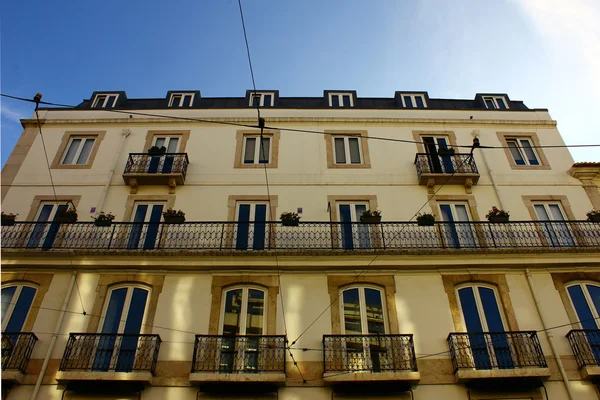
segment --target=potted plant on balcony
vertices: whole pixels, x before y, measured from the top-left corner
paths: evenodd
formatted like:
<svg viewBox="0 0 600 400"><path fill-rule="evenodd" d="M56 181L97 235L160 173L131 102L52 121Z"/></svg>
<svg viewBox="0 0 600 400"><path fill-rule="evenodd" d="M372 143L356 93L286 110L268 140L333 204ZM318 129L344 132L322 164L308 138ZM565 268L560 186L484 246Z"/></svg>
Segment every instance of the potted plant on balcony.
<svg viewBox="0 0 600 400"><path fill-rule="evenodd" d="M100 212L96 217L91 217L94 218L94 225L97 226L110 226L115 217L112 213L105 214L104 212Z"/></svg>
<svg viewBox="0 0 600 400"><path fill-rule="evenodd" d="M155 156L163 155L165 154L167 149L166 148L165 146L157 147L159 146L153 146L148 149L148 155Z"/></svg>
<svg viewBox="0 0 600 400"><path fill-rule="evenodd" d="M434 226L435 222L435 217L433 214L427 213L419 213L416 218L418 226Z"/></svg>
<svg viewBox="0 0 600 400"><path fill-rule="evenodd" d="M1 226L13 226L15 223L16 218L18 214L11 214L13 213L6 214L3 212L1 212Z"/></svg>
<svg viewBox="0 0 600 400"><path fill-rule="evenodd" d="M381 212L377 210L365 210L360 217L360 222L366 224L377 224L381 222Z"/></svg>
<svg viewBox="0 0 600 400"><path fill-rule="evenodd" d="M54 218L54 222L63 223L73 223L77 222L78 215L75 209L71 207L67 209L62 211L57 211L57 212Z"/></svg>
<svg viewBox="0 0 600 400"><path fill-rule="evenodd" d="M587 219L589 221L596 222L600 222L600 210L592 209L592 210L586 213Z"/></svg>
<svg viewBox="0 0 600 400"><path fill-rule="evenodd" d="M509 212L499 209L495 206L493 206L486 216L489 222L496 223L505 223L509 222Z"/></svg>
<svg viewBox="0 0 600 400"><path fill-rule="evenodd" d="M301 217L296 213L292 212L285 212L281 214L280 218L283 226L297 226L299 225L299 221Z"/></svg>
<svg viewBox="0 0 600 400"><path fill-rule="evenodd" d="M180 224L184 222L185 222L185 214L183 211L179 210L173 210L172 208L168 208L167 210L163 212L163 216L165 223L172 224Z"/></svg>

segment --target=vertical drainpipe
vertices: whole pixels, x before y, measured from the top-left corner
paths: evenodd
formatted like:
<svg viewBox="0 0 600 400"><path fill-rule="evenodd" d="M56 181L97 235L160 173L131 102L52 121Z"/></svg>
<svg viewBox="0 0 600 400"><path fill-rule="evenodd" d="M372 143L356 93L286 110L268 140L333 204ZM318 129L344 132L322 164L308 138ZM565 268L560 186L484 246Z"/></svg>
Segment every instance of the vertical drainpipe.
<svg viewBox="0 0 600 400"><path fill-rule="evenodd" d="M535 303L536 309L542 323L542 326L547 336L552 352L557 364L567 393L570 400L575 400L576 398L572 392L567 375L554 342L553 335L552 331L547 329L547 325L544 318L539 306L540 302L534 289L533 280L529 268L526 268L525 271L529 287L533 298Z"/></svg>
<svg viewBox="0 0 600 400"><path fill-rule="evenodd" d="M32 395L31 400L36 400L44 377L47 369L48 364L56 343L59 333L60 332L68 304L70 300L77 275L77 271L73 271L69 287L63 303L59 317L53 334L39 375Z"/></svg>
<svg viewBox="0 0 600 400"><path fill-rule="evenodd" d="M504 209L495 178L495 176L492 169L490 169L489 165L485 156L485 152L481 148L479 149L481 157L483 160L485 167L489 174L496 196L498 200L498 205L500 209ZM473 137L478 138L479 138L479 130L473 130L472 135Z"/></svg>
<svg viewBox="0 0 600 400"><path fill-rule="evenodd" d="M122 136L118 151L117 151L111 171L110 171L104 188L100 198L99 205L96 210L96 215L102 211L104 207L105 202L116 168L119 159L126 139L131 133L131 129L122 129Z"/></svg>

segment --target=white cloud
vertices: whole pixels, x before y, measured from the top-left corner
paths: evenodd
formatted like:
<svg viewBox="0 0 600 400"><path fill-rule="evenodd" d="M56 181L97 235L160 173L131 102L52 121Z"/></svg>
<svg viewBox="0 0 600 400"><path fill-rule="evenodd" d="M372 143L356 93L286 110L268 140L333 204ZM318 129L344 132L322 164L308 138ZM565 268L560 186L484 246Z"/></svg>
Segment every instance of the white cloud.
<svg viewBox="0 0 600 400"><path fill-rule="evenodd" d="M28 118L28 115L24 112L7 106L6 102L3 102L1 106L0 107L0 112L2 117L8 119L8 120L13 122L20 123L20 119L27 118Z"/></svg>

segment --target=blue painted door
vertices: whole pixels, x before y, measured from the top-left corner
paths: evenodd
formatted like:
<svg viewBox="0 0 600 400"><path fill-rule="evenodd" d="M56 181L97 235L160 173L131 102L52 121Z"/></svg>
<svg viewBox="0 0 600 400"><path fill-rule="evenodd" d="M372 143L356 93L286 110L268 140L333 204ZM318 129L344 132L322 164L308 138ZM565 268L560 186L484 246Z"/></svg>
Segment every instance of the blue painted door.
<svg viewBox="0 0 600 400"><path fill-rule="evenodd" d="M31 233L28 239L27 246L29 248L37 248L44 238L49 227L45 222L51 221L55 213L57 204L42 204L36 220L39 224L34 224Z"/></svg>
<svg viewBox="0 0 600 400"><path fill-rule="evenodd" d="M20 285L3 287L1 291L2 331L6 333L16 333L21 332L23 326L30 309L37 290L32 287ZM9 362L15 348L19 347L19 335L9 335L2 338L2 366Z"/></svg>
<svg viewBox="0 0 600 400"><path fill-rule="evenodd" d="M264 250L265 246L268 241L266 225L268 209L268 205L264 203L250 203L246 204L238 204L236 234L236 250L245 250L249 249L256 250Z"/></svg>
<svg viewBox="0 0 600 400"><path fill-rule="evenodd" d="M591 331L586 333L586 339L596 362L600 367L600 330L598 332L600 320L600 286L590 283L580 283L569 286L567 289L581 325L582 329Z"/></svg>
<svg viewBox="0 0 600 400"><path fill-rule="evenodd" d="M448 223L441 225L448 247L459 248L465 247L470 248L476 247L476 241L472 226L468 222L470 221L466 204L440 204L441 220Z"/></svg>
<svg viewBox="0 0 600 400"><path fill-rule="evenodd" d="M338 204L339 214L341 238L341 244L343 249L351 249L358 248L367 249L371 248L371 240L369 228L369 225L359 223L361 214L368 209L366 204Z"/></svg>
<svg viewBox="0 0 600 400"><path fill-rule="evenodd" d="M539 221L548 221L543 224L543 230L548 244L554 247L573 247L575 244L568 222L560 222L566 220L559 204L547 203L541 203L539 204L534 204L534 208Z"/></svg>
<svg viewBox="0 0 600 400"><path fill-rule="evenodd" d="M163 204L136 204L130 231L127 248L132 249L141 248L145 250L154 249L157 244L157 239L164 206Z"/></svg>

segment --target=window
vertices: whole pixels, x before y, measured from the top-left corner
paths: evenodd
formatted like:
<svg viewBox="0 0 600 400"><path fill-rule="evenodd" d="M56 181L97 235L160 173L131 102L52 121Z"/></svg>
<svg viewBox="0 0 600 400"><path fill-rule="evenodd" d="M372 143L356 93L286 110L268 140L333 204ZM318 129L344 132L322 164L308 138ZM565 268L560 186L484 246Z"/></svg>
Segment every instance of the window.
<svg viewBox="0 0 600 400"><path fill-rule="evenodd" d="M220 334L227 336L248 335L262 335L266 328L266 290L258 287L237 287L224 290L221 318L221 330Z"/></svg>
<svg viewBox="0 0 600 400"><path fill-rule="evenodd" d="M343 333L350 335L387 334L387 327L385 315L385 309L382 290L377 288L360 286L342 289L342 319Z"/></svg>
<svg viewBox="0 0 600 400"><path fill-rule="evenodd" d="M95 137L72 137L68 145L65 153L61 163L67 165L84 165L88 163L89 157L94 145L95 141Z"/></svg>
<svg viewBox="0 0 600 400"><path fill-rule="evenodd" d="M135 202L131 222L137 223L131 225L129 233L127 248L132 249L142 249L146 250L155 248L158 240L159 224L162 218L162 213L165 208L165 203L161 202Z"/></svg>
<svg viewBox="0 0 600 400"><path fill-rule="evenodd" d="M362 248L367 249L372 247L371 242L371 236L369 226L365 224L360 224L360 218L363 212L370 208L367 202L341 202L336 204L338 208L338 212L341 232L340 239L342 248L347 249Z"/></svg>
<svg viewBox="0 0 600 400"><path fill-rule="evenodd" d="M504 110L508 109L508 106L504 97L502 96L484 96L483 98L486 109Z"/></svg>
<svg viewBox="0 0 600 400"><path fill-rule="evenodd" d="M334 142L335 160L335 164L361 164L362 162L361 154L360 137L338 136L333 137Z"/></svg>
<svg viewBox="0 0 600 400"><path fill-rule="evenodd" d="M249 106L254 107L272 107L274 99L274 93L260 93L250 93L250 99Z"/></svg>
<svg viewBox="0 0 600 400"><path fill-rule="evenodd" d="M92 108L98 109L105 108L114 108L117 101L119 95L117 94L100 94L95 96L95 98L92 104Z"/></svg>
<svg viewBox="0 0 600 400"><path fill-rule="evenodd" d="M353 98L352 94L348 93L329 93L329 105L332 107L352 107L354 106L353 102Z"/></svg>
<svg viewBox="0 0 600 400"><path fill-rule="evenodd" d="M511 154L516 165L529 165L536 166L541 164L538 159L529 139L506 138L506 142L509 148L510 154Z"/></svg>
<svg viewBox="0 0 600 400"><path fill-rule="evenodd" d="M251 136L249 135L244 137L243 164L267 164L269 163L271 147L271 138L263 135L262 140L260 136Z"/></svg>
<svg viewBox="0 0 600 400"><path fill-rule="evenodd" d="M191 107L194 99L194 94L178 93L173 93L170 98L168 106L171 107L181 107L179 108L186 107Z"/></svg>
<svg viewBox="0 0 600 400"><path fill-rule="evenodd" d="M562 221L566 221L560 202L537 202L533 201L533 206L536 215L539 221L549 221L546 223L542 224L541 228L548 243L553 247L575 246L575 243L571 229L568 223Z"/></svg>
<svg viewBox="0 0 600 400"><path fill-rule="evenodd" d="M68 210L70 206L67 202L63 200L58 203L48 201L40 202L38 210L34 218L38 224L34 224L28 239L26 247L31 248L37 248L41 245L43 249L48 249L52 247L60 229L60 223L55 223L56 215ZM47 223L52 222L52 224Z"/></svg>
<svg viewBox="0 0 600 400"><path fill-rule="evenodd" d="M1 291L2 331L5 332L15 333L20 332L25 322L37 291L36 287L20 284L10 284L2 287Z"/></svg>
<svg viewBox="0 0 600 400"><path fill-rule="evenodd" d="M419 94L402 94L401 97L403 106L407 108L425 108L427 107L426 103L425 98L423 95Z"/></svg>
<svg viewBox="0 0 600 400"><path fill-rule="evenodd" d="M455 161L453 155L448 153L449 149L449 138L446 136L425 136L420 138L423 141L425 150L427 154L429 171L436 173L449 173L451 174L455 172L455 167L454 165ZM444 155L440 155L441 151Z"/></svg>
<svg viewBox="0 0 600 400"><path fill-rule="evenodd" d="M164 146L166 149L166 153L177 153L179 149L180 136L160 136L156 135L158 136L154 136L153 146L162 147Z"/></svg>
<svg viewBox="0 0 600 400"><path fill-rule="evenodd" d="M442 221L447 223L441 225L444 239L449 247L460 248L469 248L477 247L477 244L472 224L468 223L471 221L470 217L468 204L464 203L440 203L439 206Z"/></svg>
<svg viewBox="0 0 600 400"><path fill-rule="evenodd" d="M567 286L567 291L577 315L577 317L580 322L582 329L589 329L594 330L599 329L600 319L600 284L593 282L583 282L579 283L573 283Z"/></svg>
<svg viewBox="0 0 600 400"><path fill-rule="evenodd" d="M238 222L235 228L236 246L236 250L246 250L250 249L257 250L264 250L266 242L268 241L267 221L269 210L269 206L268 202L238 202L236 205L236 221Z"/></svg>

